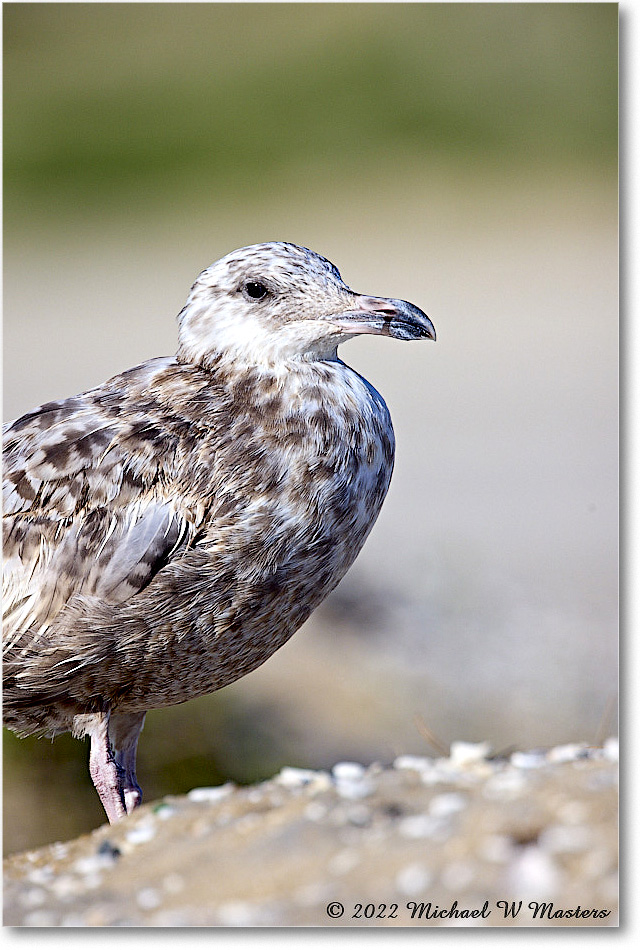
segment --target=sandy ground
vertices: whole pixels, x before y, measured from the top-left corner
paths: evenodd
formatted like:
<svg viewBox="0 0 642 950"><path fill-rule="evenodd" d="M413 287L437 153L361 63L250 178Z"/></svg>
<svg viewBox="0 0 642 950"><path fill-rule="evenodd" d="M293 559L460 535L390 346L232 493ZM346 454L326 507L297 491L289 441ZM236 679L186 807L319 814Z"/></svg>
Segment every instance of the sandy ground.
<svg viewBox="0 0 642 950"><path fill-rule="evenodd" d="M610 739L601 750L578 745L512 755L507 759L487 758L487 745L454 744L446 758L399 757L392 768L338 762L330 772L285 768L272 780L242 790L227 784L152 803L114 826L105 826L80 839L17 855L5 862L4 925L35 927L199 927L347 927L573 927L617 926L617 743Z"/></svg>

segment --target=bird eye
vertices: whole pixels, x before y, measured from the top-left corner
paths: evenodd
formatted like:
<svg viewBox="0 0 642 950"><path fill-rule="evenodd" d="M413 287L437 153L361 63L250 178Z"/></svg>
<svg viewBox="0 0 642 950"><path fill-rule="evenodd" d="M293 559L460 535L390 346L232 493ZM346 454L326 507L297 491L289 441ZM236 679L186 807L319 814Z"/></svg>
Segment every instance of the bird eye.
<svg viewBox="0 0 642 950"><path fill-rule="evenodd" d="M264 284L258 281L247 281L243 286L244 291L248 297L258 300L264 298L268 293L268 291Z"/></svg>

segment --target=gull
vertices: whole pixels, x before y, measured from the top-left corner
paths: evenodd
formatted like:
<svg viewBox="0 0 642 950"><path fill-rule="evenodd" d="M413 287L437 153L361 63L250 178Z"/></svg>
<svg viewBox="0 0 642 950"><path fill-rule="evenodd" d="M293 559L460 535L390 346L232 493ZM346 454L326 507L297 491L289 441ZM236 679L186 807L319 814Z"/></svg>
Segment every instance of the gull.
<svg viewBox="0 0 642 950"><path fill-rule="evenodd" d="M136 749L146 712L217 690L254 670L287 641L342 578L359 553L379 513L392 476L395 437L386 403L374 387L337 356L337 345L360 334L381 334L400 340L436 339L434 327L424 312L408 301L356 294L345 284L335 266L313 251L284 241L239 248L200 273L179 316L177 355L151 359L82 394L44 404L4 427L4 720L18 734L56 735L67 731L90 738L89 771L110 823L130 813L143 800L136 776Z"/></svg>

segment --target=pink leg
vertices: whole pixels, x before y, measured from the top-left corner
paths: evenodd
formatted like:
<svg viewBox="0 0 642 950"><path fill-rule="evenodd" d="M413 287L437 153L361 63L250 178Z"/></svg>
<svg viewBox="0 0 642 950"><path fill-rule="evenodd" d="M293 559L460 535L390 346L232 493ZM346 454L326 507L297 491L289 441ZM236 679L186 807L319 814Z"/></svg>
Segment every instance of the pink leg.
<svg viewBox="0 0 642 950"><path fill-rule="evenodd" d="M122 793L119 772L108 737L109 712L98 714L89 732L91 745L90 746L89 769L92 780L107 815L109 822L113 823L126 814L126 810Z"/></svg>
<svg viewBox="0 0 642 950"><path fill-rule="evenodd" d="M91 742L89 764L90 774L110 823L115 822L129 813L140 804L142 793L136 779L135 764L137 741L144 722L145 714L112 714L109 712L98 714L89 732Z"/></svg>

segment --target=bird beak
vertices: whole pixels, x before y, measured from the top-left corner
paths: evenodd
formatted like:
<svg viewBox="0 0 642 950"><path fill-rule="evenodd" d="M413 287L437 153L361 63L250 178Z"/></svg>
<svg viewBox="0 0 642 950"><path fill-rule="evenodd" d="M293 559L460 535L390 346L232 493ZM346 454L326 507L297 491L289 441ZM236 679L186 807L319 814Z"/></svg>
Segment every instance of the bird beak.
<svg viewBox="0 0 642 950"><path fill-rule="evenodd" d="M329 318L332 322L353 335L365 333L386 335L403 340L415 340L424 338L436 340L436 331L431 321L425 313L413 304L405 300L374 297L355 294L353 303L348 310Z"/></svg>

